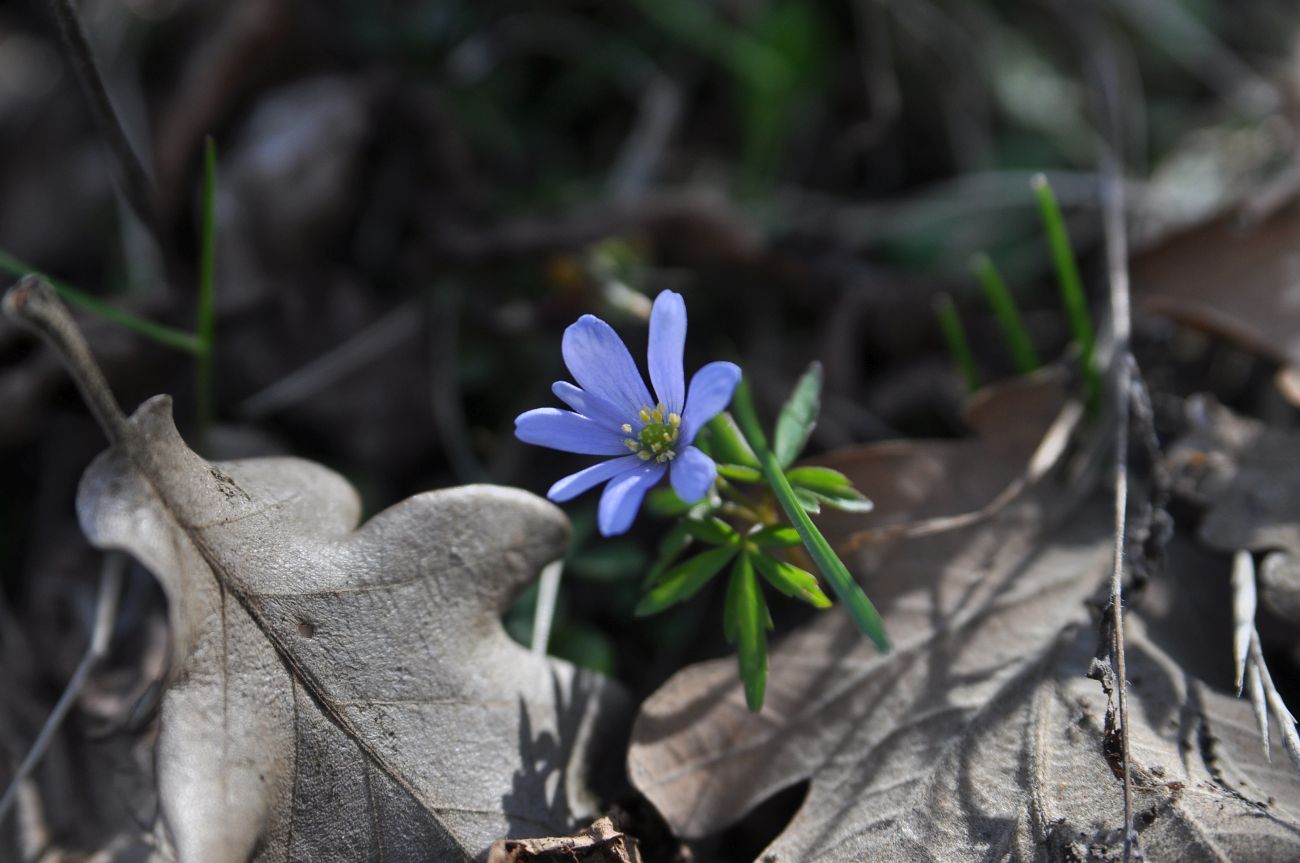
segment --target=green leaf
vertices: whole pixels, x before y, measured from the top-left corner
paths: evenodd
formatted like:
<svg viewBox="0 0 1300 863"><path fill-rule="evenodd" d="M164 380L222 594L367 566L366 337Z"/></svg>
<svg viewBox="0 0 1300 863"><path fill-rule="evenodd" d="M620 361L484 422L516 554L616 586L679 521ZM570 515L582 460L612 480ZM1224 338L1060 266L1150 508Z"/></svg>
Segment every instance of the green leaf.
<svg viewBox="0 0 1300 863"><path fill-rule="evenodd" d="M818 502L837 510L858 514L864 514L873 511L874 503L855 489L851 488L829 493L809 492Z"/></svg>
<svg viewBox="0 0 1300 863"><path fill-rule="evenodd" d="M705 519L687 519L682 522L689 534L696 539L709 544L718 545L736 541L738 533L729 525L716 517L710 517Z"/></svg>
<svg viewBox="0 0 1300 863"><path fill-rule="evenodd" d="M801 489L794 489L793 492L794 497L799 506L806 512L812 514L820 514L821 510L821 502L819 497L811 492Z"/></svg>
<svg viewBox="0 0 1300 863"><path fill-rule="evenodd" d="M709 452L720 465L735 465L761 471L761 466L756 456L740 431L730 413L724 411L712 419L705 427L708 433L707 444Z"/></svg>
<svg viewBox="0 0 1300 863"><path fill-rule="evenodd" d="M645 583L647 587L657 584L668 569L694 540L684 522L679 522L664 536L659 545L659 556L646 574Z"/></svg>
<svg viewBox="0 0 1300 863"><path fill-rule="evenodd" d="M771 525L749 535L748 540L760 546L784 548L800 545L802 541L797 531L793 528L786 525Z"/></svg>
<svg viewBox="0 0 1300 863"><path fill-rule="evenodd" d="M813 362L799 380L789 399L783 407L776 425L773 448L778 464L783 468L791 465L802 451L814 427L820 408L820 397L823 377L820 363Z"/></svg>
<svg viewBox="0 0 1300 863"><path fill-rule="evenodd" d="M767 675L767 657L766 630L770 617L748 555L740 555L732 569L726 600L724 629L729 640L736 644L740 675L742 679L749 709L756 712L762 708Z"/></svg>
<svg viewBox="0 0 1300 863"><path fill-rule="evenodd" d="M752 483L760 482L763 478L763 474L759 469L741 465L721 463L717 465L718 473L725 478L734 481Z"/></svg>
<svg viewBox="0 0 1300 863"><path fill-rule="evenodd" d="M774 455L767 447L766 440L756 415L746 381L742 379L736 390L732 403L739 423L762 463L765 474L782 508L803 540L805 546L835 594L846 606L858 627L870 638L882 652L889 652L890 644L879 613L801 506Z"/></svg>
<svg viewBox="0 0 1300 863"><path fill-rule="evenodd" d="M832 492L847 488L852 488L852 481L841 472L830 468L814 466L805 466L786 470L786 476L792 486L806 489L816 492L828 491Z"/></svg>
<svg viewBox="0 0 1300 863"><path fill-rule="evenodd" d="M769 583L784 594L807 602L817 608L827 608L833 603L821 589L815 576L811 573L786 561L774 557L764 552L753 552L750 556L754 565Z"/></svg>
<svg viewBox="0 0 1300 863"><path fill-rule="evenodd" d="M712 549L689 559L668 571L659 582L646 595L635 608L634 615L639 617L654 614L693 596L737 554L738 543Z"/></svg>

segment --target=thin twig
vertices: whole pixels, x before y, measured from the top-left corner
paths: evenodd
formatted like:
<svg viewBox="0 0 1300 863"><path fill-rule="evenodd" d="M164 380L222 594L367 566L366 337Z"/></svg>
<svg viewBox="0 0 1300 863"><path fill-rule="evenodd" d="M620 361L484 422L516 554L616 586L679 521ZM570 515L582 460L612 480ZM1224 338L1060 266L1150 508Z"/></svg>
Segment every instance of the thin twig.
<svg viewBox="0 0 1300 863"><path fill-rule="evenodd" d="M1113 646L1112 653L1117 678L1118 710L1122 758L1124 826L1123 856L1125 861L1130 860L1136 841L1132 816L1130 741L1126 690L1127 684L1123 616L1123 582L1127 515L1129 414L1135 365L1130 352L1130 299L1123 203L1123 184L1116 155L1109 153L1102 160L1102 198L1112 319L1115 416L1114 540L1109 609L1112 619Z"/></svg>
<svg viewBox="0 0 1300 863"><path fill-rule="evenodd" d="M81 21L71 0L50 0L50 6L57 21L63 42L90 106L94 118L115 160L121 190L136 216L158 237L154 190L152 180L131 144L120 118L113 106Z"/></svg>
<svg viewBox="0 0 1300 863"><path fill-rule="evenodd" d="M116 621L118 604L125 570L126 556L118 552L109 552L104 557L91 636L87 650L64 691L0 800L0 821L17 798L18 790L43 757L67 714L79 696L89 676L107 654L111 636Z"/></svg>
<svg viewBox="0 0 1300 863"><path fill-rule="evenodd" d="M93 358L84 337L53 288L45 278L37 275L30 275L23 278L6 292L2 303L5 314L13 320L38 333L54 347L82 394L83 398L111 443L115 445L129 439L128 421L117 402L101 370Z"/></svg>

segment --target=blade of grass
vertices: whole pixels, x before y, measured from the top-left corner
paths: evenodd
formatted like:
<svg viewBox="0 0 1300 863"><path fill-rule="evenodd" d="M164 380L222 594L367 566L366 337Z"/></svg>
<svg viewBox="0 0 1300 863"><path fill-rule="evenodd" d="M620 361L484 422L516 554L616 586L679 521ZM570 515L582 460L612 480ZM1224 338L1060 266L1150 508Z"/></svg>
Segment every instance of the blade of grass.
<svg viewBox="0 0 1300 863"><path fill-rule="evenodd" d="M980 252L972 260L972 270L983 287L986 298L996 317L1018 371L1023 374L1033 372L1041 365L1018 308L1003 279L990 257Z"/></svg>
<svg viewBox="0 0 1300 863"><path fill-rule="evenodd" d="M1074 338L1080 348L1080 361L1089 406L1096 407L1100 395L1100 378L1094 362L1095 330L1088 309L1077 264L1063 217L1053 190L1043 174L1036 174L1031 180L1031 185L1037 198L1055 269L1062 299Z"/></svg>
<svg viewBox="0 0 1300 863"><path fill-rule="evenodd" d="M202 349L199 339L190 333L142 318L39 272L33 267L5 252L0 251L0 271L19 277L29 274L41 276L48 282L65 302L134 332L143 337L168 347L198 356Z"/></svg>
<svg viewBox="0 0 1300 863"><path fill-rule="evenodd" d="M196 366L196 395L198 427L201 435L209 428L213 418L214 408L213 388L214 384L213 363L215 336L215 209L216 151L212 136L205 138L202 200L197 327L198 338L201 348Z"/></svg>
<svg viewBox="0 0 1300 863"><path fill-rule="evenodd" d="M736 419L758 458L777 499L808 551L834 592L845 605L857 625L876 645L883 652L889 652L890 645L881 616L799 503L794 492L767 443L766 437L761 429L746 381L742 379L735 392L732 405Z"/></svg>
<svg viewBox="0 0 1300 863"><path fill-rule="evenodd" d="M969 391L978 390L979 380L974 357L959 316L951 297L945 294L940 294L935 298L934 309L939 321L942 333L955 366Z"/></svg>

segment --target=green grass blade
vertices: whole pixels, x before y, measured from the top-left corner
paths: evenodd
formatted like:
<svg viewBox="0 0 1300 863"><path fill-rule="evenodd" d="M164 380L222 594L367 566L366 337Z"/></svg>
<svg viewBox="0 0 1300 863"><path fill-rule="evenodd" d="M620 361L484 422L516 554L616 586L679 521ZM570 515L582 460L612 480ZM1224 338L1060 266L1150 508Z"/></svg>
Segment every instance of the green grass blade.
<svg viewBox="0 0 1300 863"><path fill-rule="evenodd" d="M969 391L973 391L979 388L979 379L974 358L962 324L951 297L945 294L940 294L935 298L934 308L939 321L942 333L955 366Z"/></svg>
<svg viewBox="0 0 1300 863"><path fill-rule="evenodd" d="M985 296L994 313L1006 341L1016 367L1020 373L1025 374L1035 371L1041 364L1015 301L995 265L988 255L981 253L972 258L972 270L983 288Z"/></svg>
<svg viewBox="0 0 1300 863"><path fill-rule="evenodd" d="M773 453L769 450L755 411L746 381L742 379L734 395L732 405L738 422L758 457L777 500L803 541L806 548L833 591L844 604L857 625L876 645L882 652L889 652L890 645L881 616L799 503Z"/></svg>
<svg viewBox="0 0 1300 863"><path fill-rule="evenodd" d="M737 427L734 419L728 412L724 411L713 418L705 427L707 431L707 445L709 453L720 463L728 463L759 470L760 465L752 450Z"/></svg>
<svg viewBox="0 0 1300 863"><path fill-rule="evenodd" d="M210 136L205 139L204 152L198 298L197 331L202 350L198 357L196 373L196 395L200 433L210 427L214 412L214 400L215 286L216 233L215 218L216 152L214 140Z"/></svg>
<svg viewBox="0 0 1300 863"><path fill-rule="evenodd" d="M724 616L724 629L729 640L736 643L740 675L743 681L747 704L750 710L756 712L762 709L768 668L767 663L766 631L769 617L765 602L748 555L741 553L733 567L727 592Z"/></svg>
<svg viewBox="0 0 1300 863"><path fill-rule="evenodd" d="M1069 319L1073 336L1078 345L1088 404L1095 407L1100 393L1100 378L1094 363L1095 332L1088 308L1076 260L1061 211L1053 191L1045 176L1038 173L1031 182L1038 203L1058 280L1062 301Z"/></svg>
<svg viewBox="0 0 1300 863"><path fill-rule="evenodd" d="M820 398L823 380L822 366L817 362L813 362L799 379L789 399L783 407L776 424L773 446L773 451L780 466L784 468L793 463L803 449L815 425L820 409Z"/></svg>
<svg viewBox="0 0 1300 863"><path fill-rule="evenodd" d="M202 350L199 339L192 334L134 315L96 297L85 293L45 274L7 253L0 250L0 271L19 277L32 273L39 275L46 279L65 302L125 328L159 344L197 356Z"/></svg>

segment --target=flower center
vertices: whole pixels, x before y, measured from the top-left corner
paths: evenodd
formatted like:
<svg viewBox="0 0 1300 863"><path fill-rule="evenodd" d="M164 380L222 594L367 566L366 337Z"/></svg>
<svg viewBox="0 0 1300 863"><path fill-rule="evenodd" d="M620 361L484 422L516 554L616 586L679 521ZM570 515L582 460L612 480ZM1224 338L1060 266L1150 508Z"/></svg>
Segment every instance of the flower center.
<svg viewBox="0 0 1300 863"><path fill-rule="evenodd" d="M659 463L667 462L676 456L674 445L678 438L681 419L677 413L666 413L665 407L661 404L653 408L643 407L638 416L643 424L636 436L626 438L623 443L645 461L652 459ZM631 423L625 423L621 428L625 434L632 435L633 427Z"/></svg>

